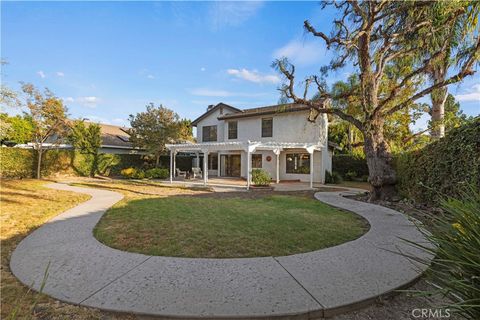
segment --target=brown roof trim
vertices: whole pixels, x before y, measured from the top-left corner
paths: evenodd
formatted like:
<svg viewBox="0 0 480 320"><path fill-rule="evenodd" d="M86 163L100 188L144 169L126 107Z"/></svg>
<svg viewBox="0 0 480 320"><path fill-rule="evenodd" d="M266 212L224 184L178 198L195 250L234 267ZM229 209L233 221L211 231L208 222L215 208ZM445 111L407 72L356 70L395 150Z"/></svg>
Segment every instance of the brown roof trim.
<svg viewBox="0 0 480 320"><path fill-rule="evenodd" d="M310 108L309 106L300 104L288 103L290 104L285 104L269 106L249 109L246 109L238 113L224 115L217 118L220 120L232 119L248 117L268 115L293 112L309 110Z"/></svg>
<svg viewBox="0 0 480 320"><path fill-rule="evenodd" d="M236 112L242 112L242 110L229 105L222 102L220 102L212 108L191 122L192 127L193 126L196 126L198 123L200 121L212 113L220 107L226 107Z"/></svg>

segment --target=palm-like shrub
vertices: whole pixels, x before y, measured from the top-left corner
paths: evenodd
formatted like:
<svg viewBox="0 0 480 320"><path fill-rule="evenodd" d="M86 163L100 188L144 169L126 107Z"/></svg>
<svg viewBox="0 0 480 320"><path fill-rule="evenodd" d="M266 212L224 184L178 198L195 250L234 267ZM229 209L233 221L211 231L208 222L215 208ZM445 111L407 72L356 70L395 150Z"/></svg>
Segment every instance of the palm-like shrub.
<svg viewBox="0 0 480 320"><path fill-rule="evenodd" d="M431 233L424 232L427 238L434 244L434 248L417 244L413 244L436 255L427 273L434 284L438 287L438 291L427 293L443 294L451 298L453 303L447 307L456 311L466 319L480 319L480 196L475 187L470 187L465 191L461 192L461 197L454 199L450 198L442 201L442 207L447 214L434 218Z"/></svg>

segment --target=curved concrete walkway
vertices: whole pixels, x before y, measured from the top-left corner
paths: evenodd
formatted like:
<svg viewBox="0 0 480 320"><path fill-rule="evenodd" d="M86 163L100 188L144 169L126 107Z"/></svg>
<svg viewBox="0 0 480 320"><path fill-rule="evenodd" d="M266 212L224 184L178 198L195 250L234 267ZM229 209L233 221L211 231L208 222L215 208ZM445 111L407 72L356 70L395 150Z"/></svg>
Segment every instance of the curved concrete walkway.
<svg viewBox="0 0 480 320"><path fill-rule="evenodd" d="M202 259L150 256L120 251L103 245L93 237L92 230L106 210L123 198L119 193L99 189L83 188L59 184L49 184L51 188L89 194L93 198L54 218L24 239L12 254L11 271L25 284L38 291L48 265L48 276L43 292L57 299L76 304L108 310L171 317L200 318L248 318L281 317L309 319L331 315L358 307L382 295L409 284L419 276L424 267L415 265L408 259L393 252L401 251L425 258L426 254L405 244L400 238L423 242L422 234L400 213L386 208L341 197L339 192L322 192L315 195L317 199L337 207L358 213L369 221L371 228L365 235L356 240L337 246L313 252L281 257L244 258L240 259Z"/></svg>

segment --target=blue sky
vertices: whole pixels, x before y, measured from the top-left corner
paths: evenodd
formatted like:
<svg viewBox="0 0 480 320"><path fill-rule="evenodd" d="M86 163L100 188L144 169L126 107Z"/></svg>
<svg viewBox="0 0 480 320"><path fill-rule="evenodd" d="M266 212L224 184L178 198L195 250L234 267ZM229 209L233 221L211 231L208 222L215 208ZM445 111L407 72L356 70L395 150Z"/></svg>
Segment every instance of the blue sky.
<svg viewBox="0 0 480 320"><path fill-rule="evenodd" d="M305 34L302 27L304 19L309 19L320 29L329 32L334 12L321 9L317 2L3 2L1 4L1 56L10 63L2 69L2 82L17 90L19 81L31 82L39 87L47 87L64 100L72 117L84 117L97 121L121 125L128 125L128 115L144 110L146 103L153 102L174 109L180 116L193 119L205 111L207 105L223 102L242 108L276 104L278 97L279 76L270 66L275 57L286 56L297 66L298 79L317 72L320 66L329 62L331 56L321 41ZM450 92L458 98L465 113L475 115L480 114L480 81L478 75L450 88ZM349 69L330 75L328 81L332 82L347 78ZM428 117L424 117L416 127L422 127Z"/></svg>

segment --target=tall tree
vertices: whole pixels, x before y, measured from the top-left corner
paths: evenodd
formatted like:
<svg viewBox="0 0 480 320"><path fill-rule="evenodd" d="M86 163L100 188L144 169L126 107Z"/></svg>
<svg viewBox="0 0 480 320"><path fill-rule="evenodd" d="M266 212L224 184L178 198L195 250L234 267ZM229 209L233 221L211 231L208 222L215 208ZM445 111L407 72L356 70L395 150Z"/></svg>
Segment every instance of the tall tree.
<svg viewBox="0 0 480 320"><path fill-rule="evenodd" d="M473 68L478 61L480 49L480 39L477 34L470 45L460 52L453 53L461 56L461 63L456 71L443 81L419 87L433 61L429 59L422 60L417 58L429 43L428 38L437 34L440 29L455 22L456 16L465 14L467 3L458 3L462 10L444 9L444 26L438 27L426 10L433 2L407 1L348 1L324 3L333 6L339 11L332 33L328 35L318 30L308 21L304 21L306 31L324 41L328 49L335 49L336 56L329 65L322 68L322 75L308 77L303 83L302 95L296 95L295 67L285 59L278 59L273 65L284 75L286 83L280 88L284 95L295 102L310 106L311 110L309 119L313 120L321 113L333 114L354 125L363 135L365 153L369 170L369 181L372 186L371 200L389 198L394 194L394 187L397 181L395 172L392 166L392 154L385 135L384 125L387 117L407 108L414 102L438 89L460 81L475 72ZM360 83L358 88L336 95L328 93L324 76L330 71L344 67L349 60L359 75ZM336 107L331 101L353 96L360 102L361 115L356 115L340 107ZM320 93L321 99L315 100L308 98L308 88L314 83ZM442 46L430 54L430 58L440 56L451 39L446 36ZM417 38L420 33L421 38L414 42L410 39Z"/></svg>
<svg viewBox="0 0 480 320"><path fill-rule="evenodd" d="M433 18L435 28L441 27L436 35L428 38L430 42L425 48L427 51L427 57L431 54L432 63L428 70L428 74L434 85L445 81L449 68L458 64L458 60L452 59L452 51L462 51L468 48L469 39L468 38L478 25L478 17L480 13L480 1L463 1L463 5L453 1L438 1L430 6L428 11ZM431 130L431 136L434 140L445 136L445 104L449 88L441 86L432 90L430 96L432 105L431 112L431 120L430 124ZM460 11L464 10L464 13L454 16L449 23L444 24L445 19L450 17L443 12L456 10ZM442 47L443 52L435 56L435 51ZM444 44L444 38L450 39ZM422 54L420 59L426 59ZM423 37L420 33L418 37Z"/></svg>
<svg viewBox="0 0 480 320"><path fill-rule="evenodd" d="M79 150L80 153L85 154L91 157L91 163L89 175L90 177L94 177L95 173L97 172L100 154L99 151L102 142L101 137L101 129L99 125L94 123L85 124L84 120L75 120L71 126L71 130L70 132L69 139L76 150Z"/></svg>
<svg viewBox="0 0 480 320"><path fill-rule="evenodd" d="M190 140L191 134L191 130L189 122L182 119L173 111L161 105L157 107L152 103L146 106L146 111L138 113L129 117L131 126L130 135L130 139L134 146L144 149L155 156L156 162L155 162L158 167L160 155L166 152L165 144L175 142L181 140Z"/></svg>
<svg viewBox="0 0 480 320"><path fill-rule="evenodd" d="M22 90L26 97L25 107L29 112L33 126L32 142L37 153L37 166L36 175L37 179L41 179L41 167L43 154L45 150L45 143L47 142L53 145L59 143L66 133L66 109L61 99L57 98L51 91L45 89L43 94L31 84L26 83L22 85Z"/></svg>

